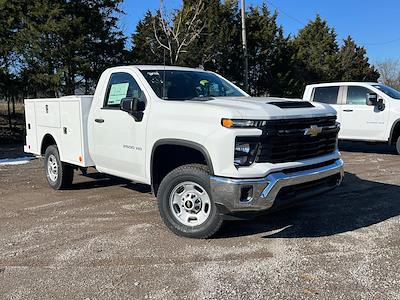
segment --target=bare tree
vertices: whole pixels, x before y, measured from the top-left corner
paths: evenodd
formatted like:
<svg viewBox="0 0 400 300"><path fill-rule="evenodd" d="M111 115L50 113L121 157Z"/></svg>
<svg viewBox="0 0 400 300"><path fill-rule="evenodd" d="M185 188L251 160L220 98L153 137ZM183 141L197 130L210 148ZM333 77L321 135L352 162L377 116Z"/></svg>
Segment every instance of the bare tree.
<svg viewBox="0 0 400 300"><path fill-rule="evenodd" d="M203 0L199 0L195 5L185 6L180 11L174 12L167 12L164 4L164 0L160 0L160 9L153 21L154 37L159 47L163 49L167 54L172 65L178 62L181 54L186 52L186 48L198 38L203 30L205 25L200 18L200 16L204 9L204 4Z"/></svg>
<svg viewBox="0 0 400 300"><path fill-rule="evenodd" d="M400 90L400 59L386 59L376 64L378 70L381 76L379 79L379 81L386 85L387 85Z"/></svg>

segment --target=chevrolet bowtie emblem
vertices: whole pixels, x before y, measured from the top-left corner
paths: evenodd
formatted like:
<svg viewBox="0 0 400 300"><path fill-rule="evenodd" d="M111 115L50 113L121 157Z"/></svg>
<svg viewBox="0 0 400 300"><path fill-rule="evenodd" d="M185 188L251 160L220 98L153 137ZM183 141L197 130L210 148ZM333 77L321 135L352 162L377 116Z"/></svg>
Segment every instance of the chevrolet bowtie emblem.
<svg viewBox="0 0 400 300"><path fill-rule="evenodd" d="M309 128L304 129L304 135L308 135L309 136L314 137L321 133L322 132L322 128L315 125L313 125Z"/></svg>

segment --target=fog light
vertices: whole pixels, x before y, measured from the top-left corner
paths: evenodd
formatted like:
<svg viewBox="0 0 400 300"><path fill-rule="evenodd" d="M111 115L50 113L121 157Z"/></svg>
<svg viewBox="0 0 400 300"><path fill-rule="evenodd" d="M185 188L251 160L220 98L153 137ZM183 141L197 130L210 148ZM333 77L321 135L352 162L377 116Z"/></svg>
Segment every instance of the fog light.
<svg viewBox="0 0 400 300"><path fill-rule="evenodd" d="M241 189L240 202L243 203L250 202L253 198L253 188L252 186L248 186L246 187L242 187Z"/></svg>

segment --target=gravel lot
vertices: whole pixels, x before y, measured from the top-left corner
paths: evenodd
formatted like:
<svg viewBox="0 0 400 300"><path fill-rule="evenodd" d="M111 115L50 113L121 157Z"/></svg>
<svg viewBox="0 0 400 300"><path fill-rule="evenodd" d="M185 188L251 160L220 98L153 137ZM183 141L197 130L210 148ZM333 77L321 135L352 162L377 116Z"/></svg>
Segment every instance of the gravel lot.
<svg viewBox="0 0 400 300"><path fill-rule="evenodd" d="M111 298L150 299L263 299L309 299L400 299L400 157L384 146L349 144L341 145L347 175L342 187L326 195L318 197L292 209L274 213L250 222L228 222L217 238L209 240L194 240L177 237L168 231L158 215L155 199L146 186L108 178L93 172L86 178L77 171L73 190L57 192L50 189L45 180L40 159L24 165L0 166L0 299L107 299ZM0 147L0 153L4 158L9 150Z"/></svg>

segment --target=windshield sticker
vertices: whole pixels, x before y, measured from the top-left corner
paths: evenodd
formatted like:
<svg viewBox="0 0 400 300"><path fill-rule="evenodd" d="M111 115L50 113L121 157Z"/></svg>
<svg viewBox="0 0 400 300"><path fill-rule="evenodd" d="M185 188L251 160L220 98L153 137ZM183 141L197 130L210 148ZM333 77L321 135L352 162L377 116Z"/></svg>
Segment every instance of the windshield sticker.
<svg viewBox="0 0 400 300"><path fill-rule="evenodd" d="M121 100L126 97L128 91L129 85L129 83L121 83L117 84L113 84L111 87L108 99L108 105L119 104L120 104Z"/></svg>
<svg viewBox="0 0 400 300"><path fill-rule="evenodd" d="M209 81L204 79L205 80L200 80L200 85L205 86L209 83Z"/></svg>

